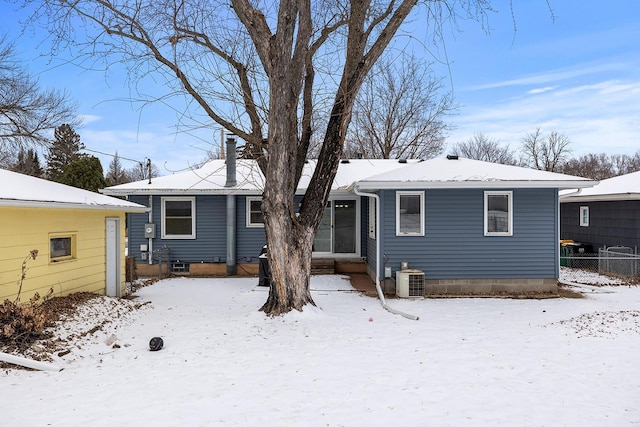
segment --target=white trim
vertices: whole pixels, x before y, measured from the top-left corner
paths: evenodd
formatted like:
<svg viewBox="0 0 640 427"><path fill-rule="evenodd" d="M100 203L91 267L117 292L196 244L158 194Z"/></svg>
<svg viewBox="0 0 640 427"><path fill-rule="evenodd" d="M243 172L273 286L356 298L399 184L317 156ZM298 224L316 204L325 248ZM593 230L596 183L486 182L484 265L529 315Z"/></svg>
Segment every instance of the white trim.
<svg viewBox="0 0 640 427"><path fill-rule="evenodd" d="M484 191L484 236L513 236L513 191ZM488 229L488 200L489 196L508 196L508 230L505 232L490 232Z"/></svg>
<svg viewBox="0 0 640 427"><path fill-rule="evenodd" d="M589 218L590 220L589 211L589 206L580 206L579 211L579 225L582 227L588 227L589 225ZM586 214L586 222L585 219L585 212Z"/></svg>
<svg viewBox="0 0 640 427"><path fill-rule="evenodd" d="M196 208L195 197L161 197L161 239L172 239L176 240L185 239L196 239ZM192 233L189 235L166 235L166 222L165 207L166 201L191 201L191 217Z"/></svg>
<svg viewBox="0 0 640 427"><path fill-rule="evenodd" d="M245 226L248 228L264 228L264 222L259 223L255 223L251 221L251 202L253 201L257 201L261 202L262 201L262 197L248 196L246 198L246 217Z"/></svg>
<svg viewBox="0 0 640 427"><path fill-rule="evenodd" d="M377 222L376 199L373 197L368 197L368 237L373 240L377 239L376 238L376 232L377 228L376 227Z"/></svg>
<svg viewBox="0 0 640 427"><path fill-rule="evenodd" d="M424 199L425 191L396 191L396 236L425 236L425 220ZM400 208L400 200L402 196L419 196L419 200L420 214L419 213L420 223L419 232L402 232L400 228L400 217L401 213Z"/></svg>

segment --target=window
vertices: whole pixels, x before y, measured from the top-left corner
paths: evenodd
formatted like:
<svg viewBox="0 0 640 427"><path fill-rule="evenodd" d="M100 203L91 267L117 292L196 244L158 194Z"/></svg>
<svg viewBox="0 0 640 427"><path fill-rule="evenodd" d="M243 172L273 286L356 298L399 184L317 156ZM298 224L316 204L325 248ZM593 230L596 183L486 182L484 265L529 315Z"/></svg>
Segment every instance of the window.
<svg viewBox="0 0 640 427"><path fill-rule="evenodd" d="M195 198L191 197L182 198L176 197L175 198L167 197L162 199L162 238L173 239L195 239Z"/></svg>
<svg viewBox="0 0 640 427"><path fill-rule="evenodd" d="M504 192L485 192L484 208L484 222L485 226L484 234L488 236L510 236L514 233L512 227L513 221L512 192L508 191Z"/></svg>
<svg viewBox="0 0 640 427"><path fill-rule="evenodd" d="M246 204L246 227L264 227L264 220L261 208L261 197L247 197Z"/></svg>
<svg viewBox="0 0 640 427"><path fill-rule="evenodd" d="M75 242L76 240L75 234L65 234L63 235L53 235L49 237L50 245L50 253L49 257L51 262L58 262L76 258L76 246Z"/></svg>
<svg viewBox="0 0 640 427"><path fill-rule="evenodd" d="M372 197L369 197L369 202L368 209L369 213L368 222L368 235L370 239L376 239L376 222L377 218L376 217L377 213L376 208L376 199Z"/></svg>
<svg viewBox="0 0 640 427"><path fill-rule="evenodd" d="M588 227L589 225L589 207L587 206L581 206L580 209L580 223L579 225L583 227Z"/></svg>
<svg viewBox="0 0 640 427"><path fill-rule="evenodd" d="M424 192L396 192L396 235L407 236L420 236L424 235L424 217L423 212L424 196Z"/></svg>

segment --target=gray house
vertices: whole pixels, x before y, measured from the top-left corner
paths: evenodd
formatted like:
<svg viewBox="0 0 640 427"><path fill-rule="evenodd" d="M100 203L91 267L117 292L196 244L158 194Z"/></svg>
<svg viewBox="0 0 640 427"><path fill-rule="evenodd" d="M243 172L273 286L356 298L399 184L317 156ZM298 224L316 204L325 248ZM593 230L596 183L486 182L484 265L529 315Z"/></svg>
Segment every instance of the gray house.
<svg viewBox="0 0 640 427"><path fill-rule="evenodd" d="M416 296L432 293L546 292L555 290L559 273L559 190L591 187L595 182L583 178L448 156L425 161L413 160L343 160L340 165L314 246L314 260L332 260L337 272L366 272L376 281L388 283L397 280L397 291L400 296ZM192 171L106 188L104 194L126 196L131 201L152 208L148 215L129 215L129 253L137 258L139 271L157 272L158 249L167 251L174 270L196 275L229 274L257 274L258 257L265 240L260 208L263 177L253 160L231 159L228 169L226 160L214 160ZM301 198L315 166L315 161L308 161L298 191Z"/></svg>
<svg viewBox="0 0 640 427"><path fill-rule="evenodd" d="M640 248L640 171L604 180L593 187L561 195L561 238L573 240L591 248L594 252L603 247L620 246L632 248Z"/></svg>

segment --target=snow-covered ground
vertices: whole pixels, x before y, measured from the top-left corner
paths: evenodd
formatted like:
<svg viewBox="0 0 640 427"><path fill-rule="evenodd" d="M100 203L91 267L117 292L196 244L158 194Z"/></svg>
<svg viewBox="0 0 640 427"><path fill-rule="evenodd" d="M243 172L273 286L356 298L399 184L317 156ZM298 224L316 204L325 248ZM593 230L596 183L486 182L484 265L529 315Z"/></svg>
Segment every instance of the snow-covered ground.
<svg viewBox="0 0 640 427"><path fill-rule="evenodd" d="M97 299L85 307L81 316L57 327L57 334L74 343L71 352L53 361L63 371L0 370L0 425L43 426L418 426L615 426L640 425L640 286L607 286L607 279L581 276L579 280L601 286L572 286L586 298L527 299L481 298L426 299L387 299L389 306L420 317L415 321L387 312L376 299L353 292L345 276L313 276L313 296L318 306L272 319L257 311L268 295L255 278L195 279L172 278L138 290L134 300ZM164 349L152 353L148 341L156 335L164 339ZM576 279L571 271L563 270L563 280Z"/></svg>

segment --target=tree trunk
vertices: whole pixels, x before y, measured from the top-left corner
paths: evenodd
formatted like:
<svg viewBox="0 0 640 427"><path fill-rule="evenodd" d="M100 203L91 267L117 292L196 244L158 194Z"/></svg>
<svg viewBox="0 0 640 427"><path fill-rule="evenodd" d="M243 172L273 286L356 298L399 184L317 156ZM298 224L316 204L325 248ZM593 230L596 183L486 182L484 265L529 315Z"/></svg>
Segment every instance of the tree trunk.
<svg viewBox="0 0 640 427"><path fill-rule="evenodd" d="M263 210L270 213L265 217L265 229L267 236L269 265L271 273L271 281L268 299L260 310L271 316L281 315L294 309L301 312L306 304L315 305L310 292L309 282L310 278L313 238L313 229L302 226L296 217L291 203L281 197L283 192L279 190L277 196L269 196L265 193Z"/></svg>

